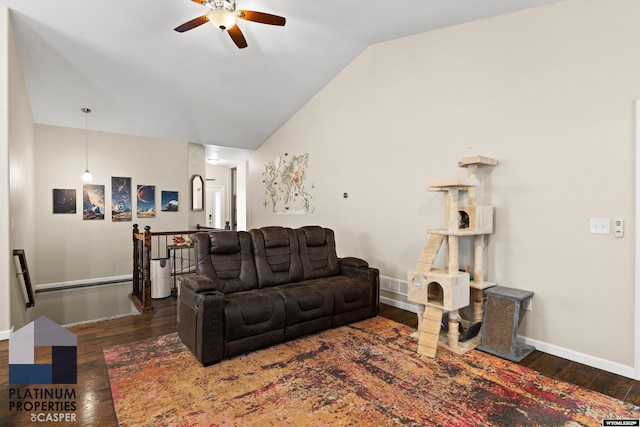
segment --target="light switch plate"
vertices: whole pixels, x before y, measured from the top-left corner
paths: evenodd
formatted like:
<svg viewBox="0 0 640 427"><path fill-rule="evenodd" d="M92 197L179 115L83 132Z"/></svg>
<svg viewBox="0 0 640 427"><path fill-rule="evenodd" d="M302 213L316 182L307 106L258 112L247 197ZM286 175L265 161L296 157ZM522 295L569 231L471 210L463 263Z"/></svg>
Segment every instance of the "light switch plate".
<svg viewBox="0 0 640 427"><path fill-rule="evenodd" d="M591 234L610 234L610 228L611 218L590 218L590 227L589 229Z"/></svg>

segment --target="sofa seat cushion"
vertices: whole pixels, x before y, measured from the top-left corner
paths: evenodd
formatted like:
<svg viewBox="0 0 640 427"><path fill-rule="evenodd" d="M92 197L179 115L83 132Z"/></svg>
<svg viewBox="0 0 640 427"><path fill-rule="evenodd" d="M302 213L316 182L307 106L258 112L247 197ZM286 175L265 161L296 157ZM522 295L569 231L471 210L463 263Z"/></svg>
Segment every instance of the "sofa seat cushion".
<svg viewBox="0 0 640 427"><path fill-rule="evenodd" d="M225 340L230 341L260 334L279 329L283 331L286 317L284 301L274 289L265 289L261 290L254 290L229 294L225 295Z"/></svg>
<svg viewBox="0 0 640 427"><path fill-rule="evenodd" d="M315 279L292 284L279 286L277 290L285 302L286 314L286 325L293 325L310 320L332 315L334 304L334 288L330 283L326 283L321 279Z"/></svg>

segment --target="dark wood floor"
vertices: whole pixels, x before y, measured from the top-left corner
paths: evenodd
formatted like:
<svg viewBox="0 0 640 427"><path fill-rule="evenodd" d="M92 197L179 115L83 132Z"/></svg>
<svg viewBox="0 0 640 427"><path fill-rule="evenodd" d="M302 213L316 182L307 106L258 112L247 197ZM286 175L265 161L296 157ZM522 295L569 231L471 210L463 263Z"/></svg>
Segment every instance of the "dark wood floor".
<svg viewBox="0 0 640 427"><path fill-rule="evenodd" d="M604 371L542 352L536 350L519 363L540 372L545 375L584 387L635 405L640 406L640 381L636 381L626 377ZM385 305L381 305L381 316L389 318L401 323L417 328L417 316L413 313Z"/></svg>
<svg viewBox="0 0 640 427"><path fill-rule="evenodd" d="M76 423L67 425L98 426L116 426L117 422L112 401L106 367L103 356L102 350L113 345L131 342L169 333L176 331L176 309L175 300L169 298L162 300L154 301L155 312L147 314L75 326L69 328L78 337L78 379L76 388ZM579 385L640 406L640 382L536 351L520 363L546 375ZM17 426L32 425L29 412L9 411L8 358L8 341L0 341L0 403L3 407L0 411L0 426ZM415 314L383 304L380 315L413 327L417 327L417 318Z"/></svg>

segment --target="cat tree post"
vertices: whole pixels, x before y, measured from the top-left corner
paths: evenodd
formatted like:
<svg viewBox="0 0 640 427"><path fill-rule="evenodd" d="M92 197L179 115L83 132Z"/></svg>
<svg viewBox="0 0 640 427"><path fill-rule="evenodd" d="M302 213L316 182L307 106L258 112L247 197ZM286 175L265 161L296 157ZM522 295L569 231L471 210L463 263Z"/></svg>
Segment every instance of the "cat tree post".
<svg viewBox="0 0 640 427"><path fill-rule="evenodd" d="M446 214L447 230L452 232L458 230L459 224L458 216L459 198L459 189L456 187L447 187L446 203L447 209ZM449 235L446 238L448 250L448 274L453 275L457 274L459 270L459 240L457 236ZM457 309L449 310L448 331L448 339L449 345L457 345L459 337L459 331Z"/></svg>
<svg viewBox="0 0 640 427"><path fill-rule="evenodd" d="M476 205L476 189L475 187L471 187L469 188L468 189L468 204L471 206ZM468 178L473 179L477 179L477 164L471 163L473 164L468 164L466 167L468 171Z"/></svg>
<svg viewBox="0 0 640 427"><path fill-rule="evenodd" d="M484 283L484 263L485 241L485 235L476 235L474 238L474 264L473 268L474 276L472 292L474 304L473 309L473 323L481 322L483 317Z"/></svg>
<svg viewBox="0 0 640 427"><path fill-rule="evenodd" d="M458 313L456 309L453 311L449 312L448 329L447 336L447 340L449 347L454 348L458 347L459 335Z"/></svg>

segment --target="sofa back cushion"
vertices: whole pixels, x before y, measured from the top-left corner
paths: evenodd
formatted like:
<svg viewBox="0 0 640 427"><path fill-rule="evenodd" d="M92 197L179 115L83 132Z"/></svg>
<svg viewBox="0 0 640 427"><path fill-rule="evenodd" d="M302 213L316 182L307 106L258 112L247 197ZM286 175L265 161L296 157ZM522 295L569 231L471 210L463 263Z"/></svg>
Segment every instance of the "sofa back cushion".
<svg viewBox="0 0 640 427"><path fill-rule="evenodd" d="M303 276L302 267L299 254L299 247L296 233L293 229L279 226L271 226L249 230L253 244L253 248L259 287L268 287L288 283L293 283L302 280Z"/></svg>
<svg viewBox="0 0 640 427"><path fill-rule="evenodd" d="M304 279L314 279L323 277L334 276L340 274L340 267L336 251L335 242L335 238L333 230L317 226L307 226L296 229L300 247L300 256L303 268L303 273Z"/></svg>
<svg viewBox="0 0 640 427"><path fill-rule="evenodd" d="M258 288L256 270L253 258L251 239L250 235L244 231L212 231L193 234L196 258L196 272L213 280L217 290L226 294Z"/></svg>

